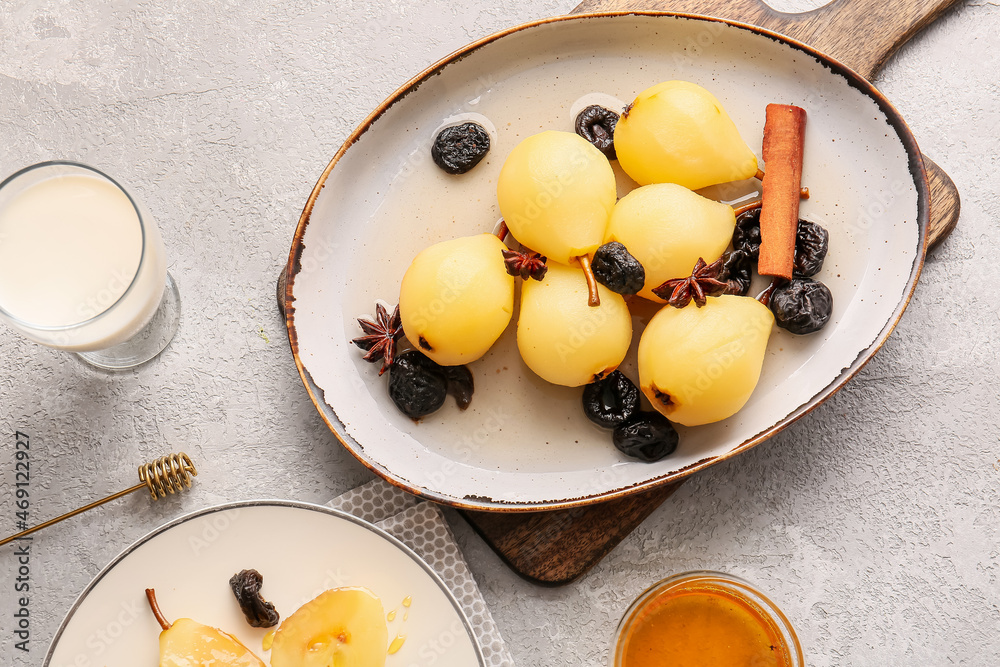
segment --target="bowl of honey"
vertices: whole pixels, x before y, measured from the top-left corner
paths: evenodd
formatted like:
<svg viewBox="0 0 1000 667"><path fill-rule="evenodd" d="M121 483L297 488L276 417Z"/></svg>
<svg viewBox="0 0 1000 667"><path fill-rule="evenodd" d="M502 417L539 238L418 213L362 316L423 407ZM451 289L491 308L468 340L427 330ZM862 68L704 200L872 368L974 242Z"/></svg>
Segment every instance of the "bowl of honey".
<svg viewBox="0 0 1000 667"><path fill-rule="evenodd" d="M693 571L672 576L655 584L638 597L627 610L617 628L609 659L611 667L749 667L801 667L804 663L801 646L789 621L776 605L746 581L732 575L709 571Z"/></svg>

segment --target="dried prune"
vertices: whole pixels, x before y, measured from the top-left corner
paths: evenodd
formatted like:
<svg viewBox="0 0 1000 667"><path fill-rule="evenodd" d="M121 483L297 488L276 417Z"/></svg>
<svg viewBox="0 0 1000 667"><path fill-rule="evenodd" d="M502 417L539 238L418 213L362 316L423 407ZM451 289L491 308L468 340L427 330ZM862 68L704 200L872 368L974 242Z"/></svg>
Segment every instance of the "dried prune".
<svg viewBox="0 0 1000 667"><path fill-rule="evenodd" d="M442 367L446 377L448 393L454 396L460 409L464 410L470 405L474 391L474 384L473 377L470 370L465 366L448 366Z"/></svg>
<svg viewBox="0 0 1000 667"><path fill-rule="evenodd" d="M490 148L490 135L479 123L467 122L445 128L439 132L431 148L432 158L439 167L451 174L461 174L467 172L477 165L486 155Z"/></svg>
<svg viewBox="0 0 1000 667"><path fill-rule="evenodd" d="M265 601L260 592L263 581L262 575L256 570L250 569L241 571L231 577L229 583L235 597L249 625L256 628L265 628L272 627L278 624L280 617L273 604Z"/></svg>
<svg viewBox="0 0 1000 667"><path fill-rule="evenodd" d="M447 380L440 366L421 353L411 350L398 356L389 371L388 391L390 397L398 409L412 419L417 419L432 413L439 409L444 404L447 394Z"/></svg>
<svg viewBox="0 0 1000 667"><path fill-rule="evenodd" d="M751 283L751 273L752 261L745 250L734 250L723 256L723 264L718 279L727 283L726 294L745 296L749 291Z"/></svg>
<svg viewBox="0 0 1000 667"><path fill-rule="evenodd" d="M761 242L760 221L760 213L761 209L757 207L744 212L738 216L732 239L734 249L745 252L751 261L757 261Z"/></svg>
<svg viewBox="0 0 1000 667"><path fill-rule="evenodd" d="M415 350L410 350L398 355L389 372L389 395L398 409L411 418L416 419L428 415L442 407L448 394L453 395L461 409L466 409L471 401L474 390L473 376L466 366L441 366L423 354Z"/></svg>
<svg viewBox="0 0 1000 667"><path fill-rule="evenodd" d="M789 283L775 289L770 298L769 306L774 314L776 325L795 334L806 334L813 333L823 328L829 320L832 312L833 300L830 290L821 282L806 278L793 278Z"/></svg>
<svg viewBox="0 0 1000 667"><path fill-rule="evenodd" d="M613 428L631 418L639 408L640 400L640 392L633 382L621 372L616 370L603 379L587 385L583 391L583 404L584 412L591 421L605 428Z"/></svg>
<svg viewBox="0 0 1000 667"><path fill-rule="evenodd" d="M595 253L591 265L596 280L612 291L624 295L636 294L643 288L645 280L645 272L643 266L628 251L624 245L618 242L609 242L599 247Z"/></svg>
<svg viewBox="0 0 1000 667"><path fill-rule="evenodd" d="M657 412L639 412L628 421L614 428L613 441L616 448L626 455L648 462L655 462L674 452L678 444L679 437L673 425L664 416Z"/></svg>
<svg viewBox="0 0 1000 667"><path fill-rule="evenodd" d="M613 139L613 134L619 118L617 113L599 105L591 105L580 111L575 120L575 132L601 151L609 160L616 159L616 154Z"/></svg>
<svg viewBox="0 0 1000 667"><path fill-rule="evenodd" d="M820 271L828 251L829 237L827 230L818 224L804 220L798 220L793 267L794 275L800 277L811 277Z"/></svg>

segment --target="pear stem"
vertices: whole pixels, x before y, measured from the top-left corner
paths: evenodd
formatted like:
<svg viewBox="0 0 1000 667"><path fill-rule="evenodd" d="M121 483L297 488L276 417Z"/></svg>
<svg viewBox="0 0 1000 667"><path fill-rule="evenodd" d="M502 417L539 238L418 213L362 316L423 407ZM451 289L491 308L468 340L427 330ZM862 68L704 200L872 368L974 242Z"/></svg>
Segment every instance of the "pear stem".
<svg viewBox="0 0 1000 667"><path fill-rule="evenodd" d="M508 233L508 227L505 220L501 220L498 228L495 234L499 239L502 243L504 241Z"/></svg>
<svg viewBox="0 0 1000 667"><path fill-rule="evenodd" d="M761 208L762 204L760 200L759 200L734 208L734 215L737 217L748 211L756 209Z"/></svg>
<svg viewBox="0 0 1000 667"><path fill-rule="evenodd" d="M156 600L154 589L145 589L145 594L153 614L163 630L165 631L171 629L171 624L166 620L161 611Z"/></svg>
<svg viewBox="0 0 1000 667"><path fill-rule="evenodd" d="M810 195L809 188L807 187L800 187L800 199L809 199ZM758 169L754 177L759 180L763 181L765 174L764 170Z"/></svg>
<svg viewBox="0 0 1000 667"><path fill-rule="evenodd" d="M592 307L600 306L600 298L598 290L598 285L591 266L590 258L585 255L576 258L584 272L587 281L588 289L588 305Z"/></svg>

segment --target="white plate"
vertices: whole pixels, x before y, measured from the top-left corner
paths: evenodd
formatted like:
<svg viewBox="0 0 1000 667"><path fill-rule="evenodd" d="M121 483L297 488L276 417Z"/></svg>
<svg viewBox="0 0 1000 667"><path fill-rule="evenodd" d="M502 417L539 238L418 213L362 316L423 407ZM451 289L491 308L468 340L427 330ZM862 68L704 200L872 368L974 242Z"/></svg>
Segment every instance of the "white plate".
<svg viewBox="0 0 1000 667"><path fill-rule="evenodd" d="M678 479L762 441L823 401L852 377L885 341L908 302L924 260L928 194L918 148L903 121L887 101L857 74L801 45L759 29L685 16L625 14L560 18L523 26L478 42L429 69L387 100L348 140L319 180L300 220L289 263L286 303L290 341L304 382L324 419L342 442L367 466L399 486L439 501L477 509L530 510L596 502ZM494 184L506 154L524 137L545 129L572 129L572 112L582 96L600 92L627 101L649 86L675 77L699 83L719 97L750 146L759 153L766 103L795 103L808 111L803 181L813 196L802 204L802 216L822 223L830 232L830 253L819 278L831 288L835 303L832 321L821 333L800 338L776 329L771 337L760 383L746 407L734 417L713 425L682 429L678 451L654 465L629 460L613 448L609 434L588 423L580 408L580 390L548 386L522 364L514 344L514 323L486 357L471 365L477 388L471 407L462 413L452 403L416 424L397 411L387 396L386 383L349 340L361 334L354 318L371 311L377 298L396 304L401 277L416 252L440 240L491 230L499 216ZM440 125L469 112L483 115L497 130L487 159L464 176L448 176L431 163L429 146ZM634 352L624 367L634 380Z"/></svg>
<svg viewBox="0 0 1000 667"><path fill-rule="evenodd" d="M324 590L342 586L365 586L381 599L386 611L399 610L394 621L389 623L389 640L400 634L407 636L400 651L387 657L386 667L413 667L433 664L437 667L466 667L484 664L469 623L454 598L437 575L417 555L393 537L356 517L320 506L279 501L253 501L205 509L176 520L147 535L122 553L93 580L68 613L49 649L44 665L54 667L100 666L105 667L135 667L158 664L159 627L146 603L144 589L155 588L161 609L169 621L183 616L233 634L266 662L261 640L271 630L250 628L243 617L228 584L230 576L243 569L256 569L264 576L263 596L275 605L283 619ZM406 596L413 600L409 610L401 605Z"/></svg>

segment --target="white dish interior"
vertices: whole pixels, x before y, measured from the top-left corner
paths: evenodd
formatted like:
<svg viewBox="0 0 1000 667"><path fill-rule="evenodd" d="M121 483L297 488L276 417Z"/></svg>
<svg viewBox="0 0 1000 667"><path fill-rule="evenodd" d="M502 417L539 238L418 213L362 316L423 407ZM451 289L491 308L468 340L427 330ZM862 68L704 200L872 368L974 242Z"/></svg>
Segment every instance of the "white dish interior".
<svg viewBox="0 0 1000 667"><path fill-rule="evenodd" d="M54 667L69 667L83 664L122 667L158 664L159 627L148 607L143 590L154 587L160 608L170 622L183 616L230 633L267 662L261 641L273 629L253 629L245 621L228 583L231 576L242 569L257 569L264 577L262 594L285 618L324 590L346 586L365 586L380 598L387 614L396 608L396 618L388 624L390 641L399 633L407 638L386 665L428 664L427 652L434 646L435 665L466 667L482 663L468 622L452 596L425 563L388 535L351 516L316 506L264 501L207 509L179 520L141 540L101 573L82 595L64 621L44 665ZM408 609L401 605L407 596L413 601Z"/></svg>
<svg viewBox="0 0 1000 667"><path fill-rule="evenodd" d="M357 456L389 478L429 497L461 505L539 507L604 496L690 471L728 454L789 420L843 383L869 357L892 328L912 290L923 258L918 182L905 141L874 97L808 53L765 35L727 24L679 17L626 15L557 21L512 32L448 64L390 106L339 159L318 196L303 237L304 247L293 283L294 327L300 362L319 391L321 413ZM389 401L385 380L350 341L361 333L354 318L373 311L376 299L396 304L402 276L416 252L438 241L492 230L500 215L495 196L496 179L506 154L525 136L547 129L572 130L572 111L582 97L599 93L628 101L651 84L682 78L704 86L720 99L749 145L759 154L766 103L799 104L808 114L803 182L812 196L801 204L802 217L821 223L830 231L830 253L818 278L831 288L835 302L832 322L818 334L799 338L777 328L771 337L760 382L746 407L734 417L713 425L679 429L682 441L676 453L652 465L628 459L612 447L610 434L587 421L580 408L581 389L554 387L537 378L520 360L514 340L516 316L502 338L484 358L471 365L477 389L470 409L461 413L450 398L444 409L414 424ZM482 114L496 126L495 141L486 159L465 176L449 176L432 164L429 147L437 128L462 113ZM712 192L728 200L754 191L756 180ZM642 329L637 316L633 348L622 369L635 380L634 349ZM620 195L628 190L628 178L620 178Z"/></svg>

